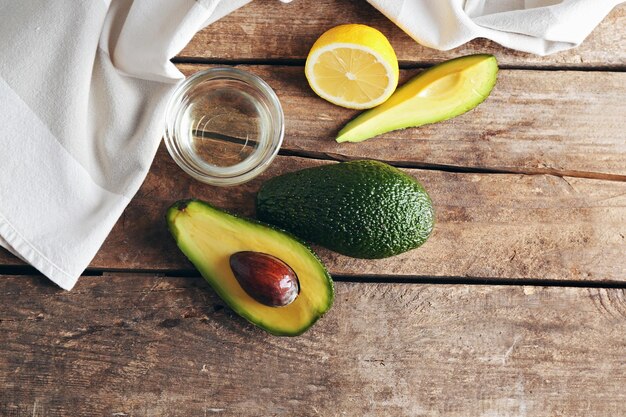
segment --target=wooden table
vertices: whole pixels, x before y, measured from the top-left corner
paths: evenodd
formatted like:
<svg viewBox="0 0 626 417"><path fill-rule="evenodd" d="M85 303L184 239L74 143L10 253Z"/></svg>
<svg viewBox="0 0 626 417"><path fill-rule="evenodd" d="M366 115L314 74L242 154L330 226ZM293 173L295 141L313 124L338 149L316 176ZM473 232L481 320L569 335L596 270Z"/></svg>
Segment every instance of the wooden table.
<svg viewBox="0 0 626 417"><path fill-rule="evenodd" d="M482 39L446 53L420 47L365 2L340 0L298 1L289 5L258 0L200 32L175 61L186 74L214 65L235 65L262 76L277 91L286 113L286 138L279 157L262 177L237 188L213 188L194 181L180 171L162 147L147 179L74 291L63 292L5 251L0 254L0 416L8 416L440 416L626 416L626 5L617 7L580 48L543 58L507 50ZM264 180L283 172L355 158L376 158L400 167L423 182L434 200L438 222L433 236L422 248L388 260L368 261L351 259L317 248L336 281L336 304L312 330L298 338L274 338L237 317L219 300L175 247L164 226L164 209L176 199L194 196L244 215L253 215L253 195ZM502 67L497 85L490 98L476 109L451 121L388 134L361 144L336 144L333 135L356 112L338 108L314 96L302 75L304 59L315 38L334 25L354 22L367 23L385 32L399 55L404 79L439 61L479 51L496 54Z"/></svg>

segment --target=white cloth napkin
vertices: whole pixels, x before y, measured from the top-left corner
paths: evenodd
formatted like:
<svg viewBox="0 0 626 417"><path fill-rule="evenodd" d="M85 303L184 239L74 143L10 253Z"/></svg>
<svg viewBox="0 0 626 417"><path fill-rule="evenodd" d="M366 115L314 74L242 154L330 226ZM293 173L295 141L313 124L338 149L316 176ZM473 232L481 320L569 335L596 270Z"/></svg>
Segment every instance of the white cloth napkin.
<svg viewBox="0 0 626 417"><path fill-rule="evenodd" d="M251 0L53 0L0 0L0 244L35 267L64 289L71 289L94 256L144 179L156 152L162 134L164 105L170 91L183 76L169 61L201 28Z"/></svg>
<svg viewBox="0 0 626 417"><path fill-rule="evenodd" d="M441 50L453 49L475 38L488 38L506 47L540 55L547 55L578 46L613 8L625 0L367 0L375 7L419 43L425 46Z"/></svg>

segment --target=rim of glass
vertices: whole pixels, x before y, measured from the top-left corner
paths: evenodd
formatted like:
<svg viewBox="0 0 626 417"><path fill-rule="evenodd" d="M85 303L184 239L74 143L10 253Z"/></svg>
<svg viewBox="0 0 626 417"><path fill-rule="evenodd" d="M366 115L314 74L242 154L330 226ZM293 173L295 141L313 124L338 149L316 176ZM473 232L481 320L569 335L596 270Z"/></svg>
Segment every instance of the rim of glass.
<svg viewBox="0 0 626 417"><path fill-rule="evenodd" d="M167 150L179 167L189 175L204 183L221 186L237 185L249 181L263 172L275 158L282 144L284 136L284 113L280 102L275 92L263 79L256 75L236 68L228 67L216 67L197 72L179 83L170 97L165 109L165 126L164 139ZM187 93L201 83L224 79L240 81L253 88L265 98L264 102L271 117L270 130L268 139L269 147L265 148L257 148L244 160L234 165L222 167L214 166L209 167L205 164L199 164L182 151L179 140L177 120L180 112L186 108L184 101Z"/></svg>

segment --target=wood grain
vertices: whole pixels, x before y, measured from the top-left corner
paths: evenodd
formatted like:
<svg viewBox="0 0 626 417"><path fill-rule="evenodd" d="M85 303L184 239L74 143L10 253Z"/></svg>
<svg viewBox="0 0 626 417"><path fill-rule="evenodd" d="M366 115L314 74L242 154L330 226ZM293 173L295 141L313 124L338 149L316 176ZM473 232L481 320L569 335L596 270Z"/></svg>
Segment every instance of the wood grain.
<svg viewBox="0 0 626 417"><path fill-rule="evenodd" d="M626 111L626 73L504 70L500 72L497 85L489 98L474 110L451 120L432 125L392 132L362 143L353 144L349 143L337 144L334 139L340 128L359 112L338 107L316 96L309 87L301 67L269 66L240 66L244 69L258 74L275 89L285 109L286 127L284 150L292 153L341 160L359 158L373 158L411 167L442 166L526 173L542 173L626 180L626 131L624 127ZM180 65L187 75L205 67L193 65ZM417 74L420 70L402 71L403 80Z"/></svg>
<svg viewBox="0 0 626 417"><path fill-rule="evenodd" d="M623 256L626 251L626 183L610 181L540 176L453 173L418 170L405 170L423 183L433 199L436 212L435 231L427 243L418 249L399 256L377 261L352 259L320 248L316 249L333 274L352 276L370 275L399 280L414 277L461 277L473 279L503 279L586 280L623 283L626 278L626 263ZM192 267L176 247L165 226L164 215L166 208L176 200L191 197L202 198L218 206L243 215L253 216L255 194L263 181L279 174L330 162L294 157L279 157L262 176L244 185L232 188L215 188L192 180L177 167L165 151L161 149L144 185L126 210L93 262L91 267L103 269L122 269L192 271ZM2 260L4 264L17 261L4 255Z"/></svg>
<svg viewBox="0 0 626 417"><path fill-rule="evenodd" d="M626 68L626 32L620 29L626 26L626 5L617 6L578 48L544 57L510 50L485 39L478 39L451 51L439 51L419 45L375 9L364 1L336 0L299 0L287 5L271 0L256 0L199 32L179 55L180 60L227 60L241 62L247 60L305 59L314 41L326 30L339 24L352 23L364 23L380 30L389 38L402 65L428 65L458 56L476 53L495 53L503 65L519 67Z"/></svg>
<svg viewBox="0 0 626 417"><path fill-rule="evenodd" d="M542 286L415 284L415 278L447 281L449 277L485 282L540 281L547 284L573 285L588 281L610 286L626 283L626 137L623 129L626 99L626 63L626 5L618 6L579 48L546 57L515 52L481 39L445 53L421 47L365 2L342 0L296 1L286 6L275 0L258 0L201 31L177 58L178 62L271 63L241 66L262 76L277 91L287 115L284 154L258 179L236 188L216 188L192 181L161 148L146 181L90 266L96 270L153 270L162 274L118 273L82 277L73 292L63 292L41 276L0 275L0 417L110 416L114 417L193 416L499 416L623 416L626 403L626 291L622 288L546 287ZM308 334L292 339L271 337L235 315L217 298L175 246L165 227L164 210L178 198L197 197L240 214L253 215L254 195L263 181L281 173L342 160L374 157L399 166L439 170L404 169L425 184L435 203L437 224L434 235L421 249L379 262L352 259L315 247L333 274L359 283L338 282L335 307ZM335 144L333 135L355 112L335 107L312 95L300 67L312 43L324 30L341 23L367 23L382 30L390 39L405 68L421 67L469 53L494 53L503 67L531 69L502 70L492 97L471 113L441 124L392 133L360 145ZM0 249L0 271L20 272L24 264ZM180 64L186 74L207 66ZM403 80L420 70L403 70Z"/></svg>
<svg viewBox="0 0 626 417"><path fill-rule="evenodd" d="M462 174L415 170L406 170L424 183L432 198L436 211L435 233L423 247L396 257L377 261L357 260L318 249L332 273L345 275L452 276L487 278L622 281L626 279L626 263L623 256L626 251L626 183L548 176ZM163 216L168 205L181 198L198 197L240 214L254 215L254 195L264 180L280 174L328 162L292 157L281 157L259 178L245 185L233 188L214 188L191 180L176 167L169 157L162 151L142 189L113 231L92 266L100 268L188 269L189 265L177 249L165 228Z"/></svg>
<svg viewBox="0 0 626 417"><path fill-rule="evenodd" d="M577 416L614 417L622 414L626 403L626 295L623 289L555 288L507 286L470 286L337 283L336 306L308 332L299 338L275 338L251 326L228 310L200 278L108 275L103 277L83 277L71 294L55 289L44 278L0 276L0 414L7 417L110 416L372 416Z"/></svg>

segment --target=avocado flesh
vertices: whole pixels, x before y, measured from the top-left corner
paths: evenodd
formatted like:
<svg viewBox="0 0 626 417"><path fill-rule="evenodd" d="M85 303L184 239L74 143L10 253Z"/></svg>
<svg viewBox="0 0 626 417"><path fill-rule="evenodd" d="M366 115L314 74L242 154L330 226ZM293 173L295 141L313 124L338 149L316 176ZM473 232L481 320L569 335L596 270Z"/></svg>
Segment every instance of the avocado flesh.
<svg viewBox="0 0 626 417"><path fill-rule="evenodd" d="M352 161L310 168L273 178L264 184L257 195L257 215L259 219L287 230L306 240L316 243L344 255L359 258L377 259L396 255L418 247L426 241L434 227L434 213L431 200L424 188L414 178L395 168L377 161Z"/></svg>
<svg viewBox="0 0 626 417"><path fill-rule="evenodd" d="M498 69L496 58L491 55L471 55L444 62L421 73L403 85L384 103L363 113L347 124L338 134L336 142L360 142L384 133L403 128L414 127L446 120L462 114L474 108L486 99L495 85Z"/></svg>
<svg viewBox="0 0 626 417"><path fill-rule="evenodd" d="M331 307L334 296L333 284L330 276L321 262L311 250L291 235L270 226L255 221L237 217L199 200L186 200L175 203L167 212L167 220L169 228L179 247L223 300L227 303L230 308L255 325L275 335L295 336L304 332ZM283 307L271 307L260 303L248 295L242 288L231 270L229 260L231 255L241 251L252 251L270 254L280 259L292 268L300 281L300 293L292 303Z"/></svg>

